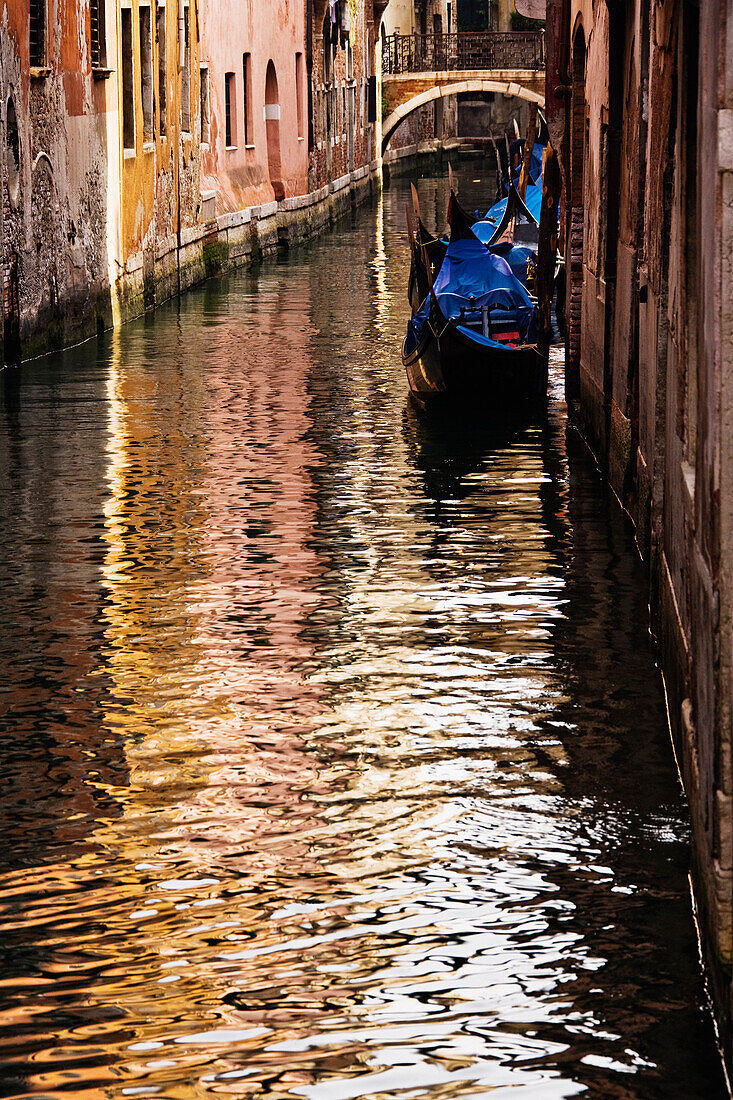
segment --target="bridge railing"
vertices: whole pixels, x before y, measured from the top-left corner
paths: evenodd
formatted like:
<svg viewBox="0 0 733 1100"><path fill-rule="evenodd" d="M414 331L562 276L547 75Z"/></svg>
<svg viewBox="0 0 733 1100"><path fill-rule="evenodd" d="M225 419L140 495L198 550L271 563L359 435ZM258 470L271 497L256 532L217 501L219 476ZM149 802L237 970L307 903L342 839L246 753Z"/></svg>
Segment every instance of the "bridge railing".
<svg viewBox="0 0 733 1100"><path fill-rule="evenodd" d="M545 64L544 31L506 32L486 31L403 35L395 34L383 40L382 75L394 75L425 72L467 70L542 70Z"/></svg>

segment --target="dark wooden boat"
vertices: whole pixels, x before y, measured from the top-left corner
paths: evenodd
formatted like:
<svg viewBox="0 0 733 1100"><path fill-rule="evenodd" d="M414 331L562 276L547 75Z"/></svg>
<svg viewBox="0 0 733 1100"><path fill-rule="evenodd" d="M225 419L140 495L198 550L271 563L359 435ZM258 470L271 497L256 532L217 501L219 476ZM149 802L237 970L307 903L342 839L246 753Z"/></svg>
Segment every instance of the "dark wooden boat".
<svg viewBox="0 0 733 1100"><path fill-rule="evenodd" d="M515 347L504 347L482 341L478 334L445 318L433 297L431 305L430 319L418 344L408 351L407 339L403 348L403 362L411 392L421 404L436 404L447 398L453 401L481 400L490 409L501 414L502 407L508 405L514 408L524 402L538 402L547 395L547 365L534 344Z"/></svg>
<svg viewBox="0 0 733 1100"><path fill-rule="evenodd" d="M410 389L417 400L426 405L455 401L479 402L489 412L516 409L521 403L539 401L546 395L547 379L546 362L536 348L536 308L504 260L490 253L471 230L470 221L452 191L449 208L450 240L439 276L409 324L402 355ZM478 293L466 294L467 288Z"/></svg>
<svg viewBox="0 0 733 1100"><path fill-rule="evenodd" d="M435 279L440 270L448 245L446 238L437 238L430 234L419 216L416 231L411 237L411 263L408 284L408 298L414 314L429 293L430 285ZM430 279L428 275L427 264L430 264Z"/></svg>

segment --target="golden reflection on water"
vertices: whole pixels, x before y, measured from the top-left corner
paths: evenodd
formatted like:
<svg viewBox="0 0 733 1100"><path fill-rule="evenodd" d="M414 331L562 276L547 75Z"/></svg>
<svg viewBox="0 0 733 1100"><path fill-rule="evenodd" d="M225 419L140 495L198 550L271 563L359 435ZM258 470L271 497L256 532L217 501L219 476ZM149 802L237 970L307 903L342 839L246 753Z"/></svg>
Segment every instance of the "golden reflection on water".
<svg viewBox="0 0 733 1100"><path fill-rule="evenodd" d="M676 1031L710 1037L694 1007L698 980L684 886L685 826L664 739L662 702L649 656L639 659L644 599L637 574L618 564L624 533L610 535L587 472L571 498L561 402L555 390L549 423L493 430L426 422L407 401L397 354L405 310L404 193L387 192L374 209L288 263L214 285L113 336L101 362L89 367L104 444L65 439L95 475L69 489L79 517L52 529L44 554L74 561L75 579L47 589L51 620L70 605L64 650L79 649L30 704L19 688L12 697L42 731L61 686L74 724L50 746L47 789L62 750L76 756L60 811L38 797L36 838L27 834L0 876L0 919L14 973L0 981L0 1058L13 1095L96 1097L430 1097L640 1095L674 1078L693 1096L715 1096L719 1082L676 1042ZM439 189L424 181L422 202L440 211ZM28 496L21 481L9 483L14 502ZM55 406L32 408L43 426Z"/></svg>

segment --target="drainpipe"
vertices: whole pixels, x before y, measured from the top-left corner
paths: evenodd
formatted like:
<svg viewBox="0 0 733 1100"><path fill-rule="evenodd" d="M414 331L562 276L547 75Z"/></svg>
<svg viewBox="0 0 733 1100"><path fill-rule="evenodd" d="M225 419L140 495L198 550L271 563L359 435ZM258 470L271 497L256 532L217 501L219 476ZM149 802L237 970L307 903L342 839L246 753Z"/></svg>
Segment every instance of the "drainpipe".
<svg viewBox="0 0 733 1100"><path fill-rule="evenodd" d="M314 149L313 95L312 80L313 56L313 0L307 0L306 11L306 69L308 86L307 90L308 98L308 146L309 154Z"/></svg>
<svg viewBox="0 0 733 1100"><path fill-rule="evenodd" d="M185 31L184 4L183 0L178 0L178 31L179 47L178 68L180 73L185 65Z"/></svg>
<svg viewBox="0 0 733 1100"><path fill-rule="evenodd" d="M176 162L175 166L176 178L177 216L177 272L178 292L179 296L181 292L181 231L182 227L181 210L181 171L182 141L180 125L181 115L181 102L178 105L176 133L177 137ZM178 0L178 76L180 80L179 88L182 93L183 84L181 75L185 64L185 33L184 0Z"/></svg>

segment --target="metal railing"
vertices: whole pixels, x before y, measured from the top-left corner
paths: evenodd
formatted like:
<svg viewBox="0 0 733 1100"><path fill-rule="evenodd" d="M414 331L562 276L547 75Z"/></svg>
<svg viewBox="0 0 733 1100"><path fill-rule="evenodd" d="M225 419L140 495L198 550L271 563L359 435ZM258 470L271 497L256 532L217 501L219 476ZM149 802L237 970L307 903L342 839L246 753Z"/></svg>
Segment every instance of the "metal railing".
<svg viewBox="0 0 733 1100"><path fill-rule="evenodd" d="M542 70L545 65L544 31L502 32L486 31L403 35L395 34L386 38L383 43L382 71L385 76L411 73L465 70Z"/></svg>

